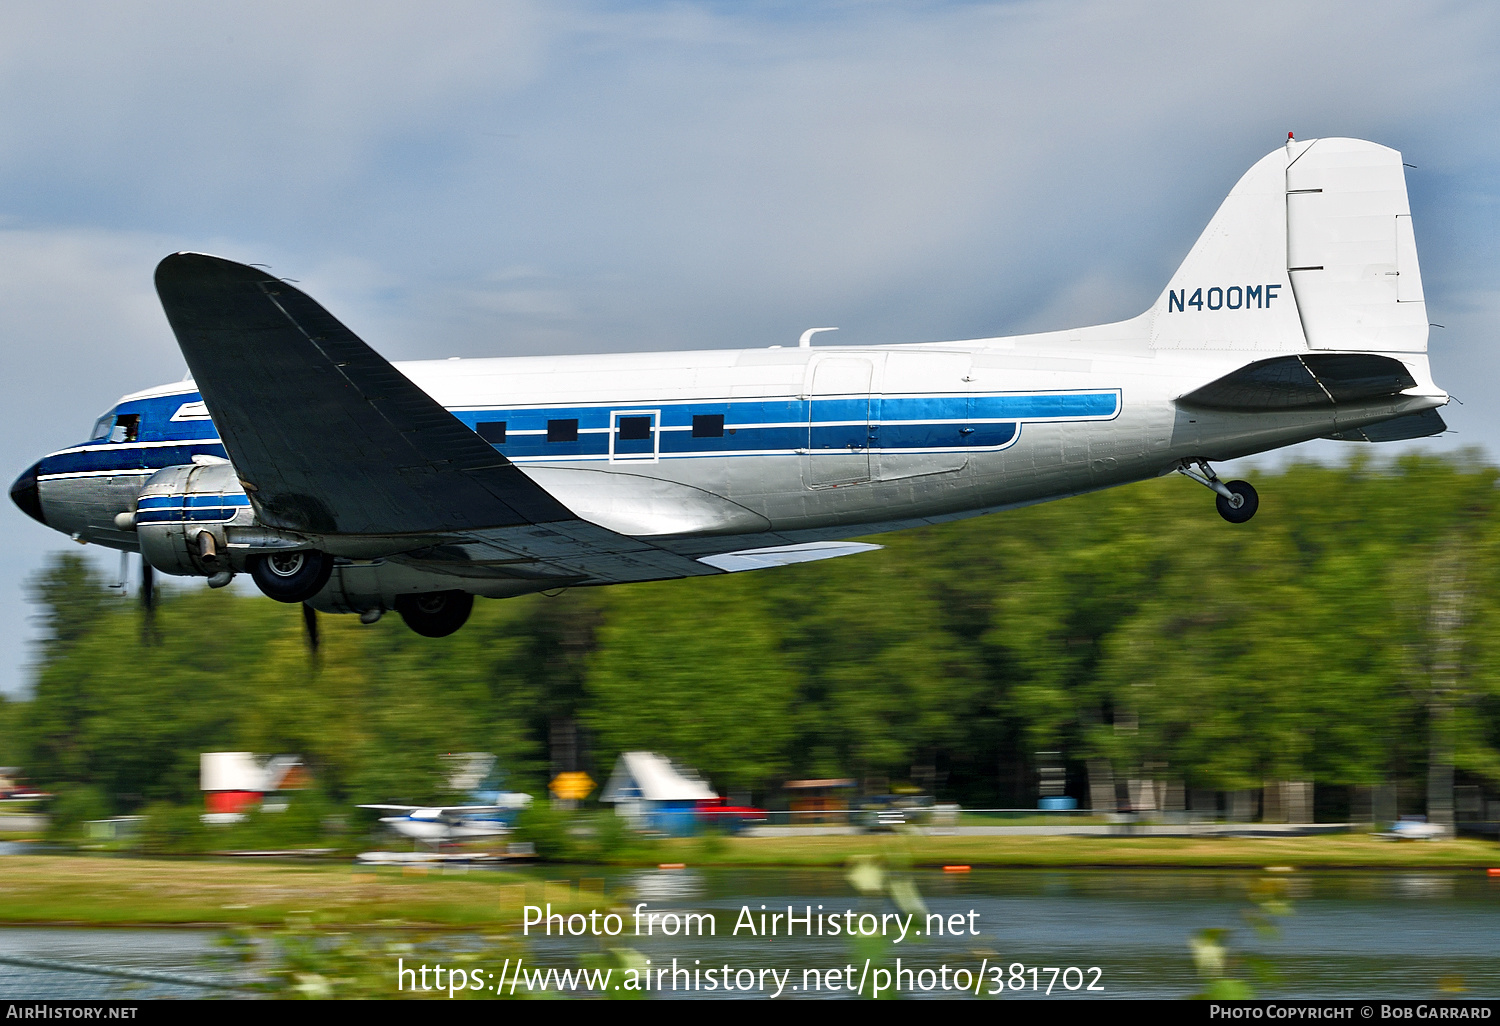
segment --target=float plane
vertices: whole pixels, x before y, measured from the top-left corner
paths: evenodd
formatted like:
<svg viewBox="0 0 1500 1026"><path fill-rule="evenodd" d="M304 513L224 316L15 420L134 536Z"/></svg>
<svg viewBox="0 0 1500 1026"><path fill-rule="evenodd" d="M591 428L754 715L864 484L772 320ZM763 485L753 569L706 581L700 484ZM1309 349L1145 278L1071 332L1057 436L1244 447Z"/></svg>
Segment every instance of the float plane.
<svg viewBox="0 0 1500 1026"><path fill-rule="evenodd" d="M383 817L379 820L403 836L434 845L507 835L518 813L530 804L531 795L507 792L498 796L497 803L478 805L424 807L420 806L381 804L361 804L358 808L401 814Z"/></svg>
<svg viewBox="0 0 1500 1026"><path fill-rule="evenodd" d="M449 754L442 758L450 770L448 784L451 791L468 792L468 804L444 806L422 806L398 804L361 804L358 808L399 814L381 817L380 821L402 835L433 846L507 835L518 814L531 805L532 795L503 789L504 774L497 769L496 758L491 752Z"/></svg>
<svg viewBox="0 0 1500 1026"><path fill-rule="evenodd" d="M390 363L299 288L258 268L199 253L173 253L156 268L156 288L192 377L129 395L99 419L89 440L48 454L17 479L10 496L29 516L77 540L141 553L145 567L222 586L246 572L270 598L373 621L393 609L419 634L444 637L465 623L476 596L497 598L561 588L724 574L839 556L876 548L848 538L975 516L1179 472L1210 490L1224 520L1248 522L1260 501L1248 482L1220 480L1212 464L1322 437L1376 443L1444 432L1438 409L1449 400L1429 374L1426 313L1401 154L1369 141L1289 138L1242 176L1150 310L1119 323L1011 337L899 345L815 347L809 330L798 347Z"/></svg>

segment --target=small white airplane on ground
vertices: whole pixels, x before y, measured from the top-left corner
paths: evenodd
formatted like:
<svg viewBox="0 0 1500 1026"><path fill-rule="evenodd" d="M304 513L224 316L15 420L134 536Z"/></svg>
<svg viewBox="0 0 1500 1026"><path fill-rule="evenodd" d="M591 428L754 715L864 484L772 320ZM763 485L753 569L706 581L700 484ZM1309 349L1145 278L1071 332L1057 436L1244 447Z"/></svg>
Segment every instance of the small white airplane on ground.
<svg viewBox="0 0 1500 1026"><path fill-rule="evenodd" d="M1366 141L1288 139L1241 178L1156 302L1140 316L1113 324L1006 338L866 347L798 348L415 362L394 367L298 288L253 267L191 252L165 258L155 284L193 379L128 395L100 419L89 441L49 454L14 482L12 499L32 517L77 539L142 553L148 567L222 586L247 571L269 597L373 621L392 608L418 633L442 637L464 624L475 596L502 597L562 587L713 575L839 556L874 548L845 538L988 513L1177 472L1211 489L1224 519L1240 524L1254 516L1259 498L1248 482L1220 480L1210 464L1322 437L1375 442L1440 434L1447 394L1432 382L1426 350L1429 330L1400 153Z"/></svg>
<svg viewBox="0 0 1500 1026"><path fill-rule="evenodd" d="M403 813L399 815L381 817L380 821L404 836L433 845L506 835L509 831L516 814L530 804L531 795L519 793L507 793L499 795L495 804L429 807L383 804L363 804L358 808Z"/></svg>
<svg viewBox="0 0 1500 1026"><path fill-rule="evenodd" d="M1425 816L1402 816L1388 831L1375 835L1383 838L1393 840L1441 840L1448 836L1448 832L1442 825L1428 822Z"/></svg>
<svg viewBox="0 0 1500 1026"><path fill-rule="evenodd" d="M502 790L503 775L496 770L496 756L488 752L448 753L442 760L448 767L448 791L468 794L470 804L447 806L418 806L394 804L363 804L358 808L400 813L380 820L402 835L436 846L442 844L505 835L519 812L531 804L532 798L530 794Z"/></svg>

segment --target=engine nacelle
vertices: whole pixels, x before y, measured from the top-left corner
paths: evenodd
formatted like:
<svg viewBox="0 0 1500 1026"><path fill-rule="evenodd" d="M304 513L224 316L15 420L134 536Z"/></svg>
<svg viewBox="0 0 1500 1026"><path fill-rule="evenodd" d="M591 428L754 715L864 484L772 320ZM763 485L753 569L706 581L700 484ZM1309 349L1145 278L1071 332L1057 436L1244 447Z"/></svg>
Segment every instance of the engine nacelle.
<svg viewBox="0 0 1500 1026"><path fill-rule="evenodd" d="M181 576L209 576L243 568L244 552L239 553L238 565L234 565L229 534L231 529L255 529L255 515L231 463L176 465L159 470L147 480L138 497L134 520L142 556L156 569L164 573Z"/></svg>

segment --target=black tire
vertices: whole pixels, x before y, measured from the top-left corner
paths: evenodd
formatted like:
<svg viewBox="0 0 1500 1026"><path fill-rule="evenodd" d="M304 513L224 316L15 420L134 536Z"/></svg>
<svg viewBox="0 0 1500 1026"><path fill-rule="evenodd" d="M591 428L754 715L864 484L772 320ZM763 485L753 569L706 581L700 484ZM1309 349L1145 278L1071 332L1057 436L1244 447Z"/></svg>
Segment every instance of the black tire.
<svg viewBox="0 0 1500 1026"><path fill-rule="evenodd" d="M440 638L453 634L465 624L471 613L474 600L472 594L455 590L440 592L401 595L395 598L395 608L407 626L416 633L425 637Z"/></svg>
<svg viewBox="0 0 1500 1026"><path fill-rule="evenodd" d="M1238 524L1248 522L1258 510L1258 493L1247 481L1237 480L1226 483L1226 487L1240 499L1240 503L1236 508L1226 497L1219 495L1216 499L1216 507L1222 518L1228 522Z"/></svg>
<svg viewBox="0 0 1500 1026"><path fill-rule="evenodd" d="M333 568L333 558L317 550L299 550L288 552L280 552L253 557L247 565L256 584L265 595L277 601L287 603L303 603L318 594L328 582Z"/></svg>

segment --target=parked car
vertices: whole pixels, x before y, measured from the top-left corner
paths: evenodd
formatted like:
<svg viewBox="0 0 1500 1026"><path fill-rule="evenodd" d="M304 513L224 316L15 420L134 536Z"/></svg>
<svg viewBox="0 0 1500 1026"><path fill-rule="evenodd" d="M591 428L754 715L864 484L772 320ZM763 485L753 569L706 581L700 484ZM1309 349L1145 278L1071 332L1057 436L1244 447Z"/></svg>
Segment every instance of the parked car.
<svg viewBox="0 0 1500 1026"><path fill-rule="evenodd" d="M723 798L701 800L696 804L696 812L700 821L710 826L732 834L737 834L748 826L766 822L768 817L766 810L754 807L728 805Z"/></svg>

